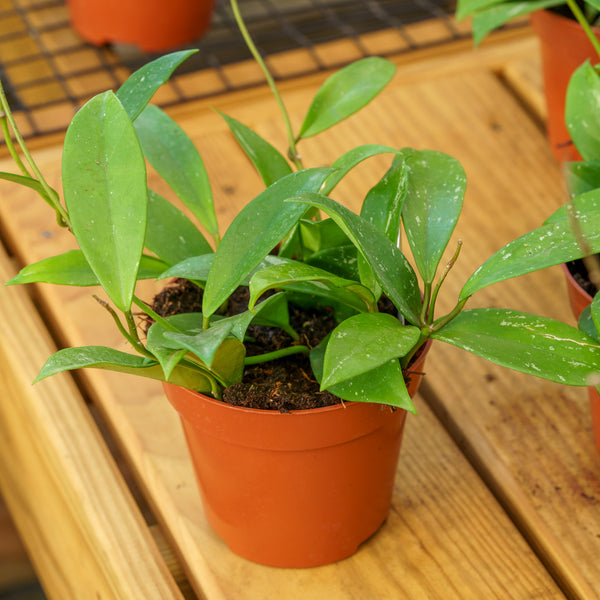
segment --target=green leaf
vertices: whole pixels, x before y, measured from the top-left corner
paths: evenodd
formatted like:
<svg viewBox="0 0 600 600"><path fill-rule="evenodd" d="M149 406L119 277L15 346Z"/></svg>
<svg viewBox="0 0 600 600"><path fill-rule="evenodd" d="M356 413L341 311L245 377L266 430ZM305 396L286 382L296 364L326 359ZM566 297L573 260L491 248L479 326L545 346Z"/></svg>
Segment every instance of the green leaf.
<svg viewBox="0 0 600 600"><path fill-rule="evenodd" d="M65 201L76 239L87 260L102 286L118 308L126 312L130 307L145 237L147 206L147 191L145 161L131 122L119 100L109 91L94 97L75 115L66 133L62 163L62 172Z"/></svg>
<svg viewBox="0 0 600 600"><path fill-rule="evenodd" d="M316 221L301 219L298 225L303 248L310 254L321 250L339 247L350 243L349 239L333 219L324 219Z"/></svg>
<svg viewBox="0 0 600 600"><path fill-rule="evenodd" d="M600 160L600 76L593 66L587 61L576 70L571 77L567 91L565 107L565 121L573 143L585 161L595 161Z"/></svg>
<svg viewBox="0 0 600 600"><path fill-rule="evenodd" d="M369 402L389 405L406 410L416 415L416 410L408 393L402 370L398 360L393 360L371 371L330 387L328 391L337 397L347 401ZM312 370L319 382L322 378L323 362L326 344L322 343L311 351L310 356Z"/></svg>
<svg viewBox="0 0 600 600"><path fill-rule="evenodd" d="M386 313L364 313L352 317L339 324L330 336L325 353L321 388L325 389L368 372L389 362L404 356L414 347L420 337L420 330L416 327L402 325L398 319Z"/></svg>
<svg viewBox="0 0 600 600"><path fill-rule="evenodd" d="M15 277L8 281L7 285L31 283L39 282L62 285L77 286L81 287L99 285L98 279L80 250L73 250L62 254L44 259L23 268ZM166 265L162 260L143 254L137 276L139 280L156 278L163 273Z"/></svg>
<svg viewBox="0 0 600 600"><path fill-rule="evenodd" d="M457 3L456 13L455 15L457 20L461 20L491 6L503 3L506 0L458 0Z"/></svg>
<svg viewBox="0 0 600 600"><path fill-rule="evenodd" d="M306 263L328 271L346 279L359 280L360 277L357 265L357 250L355 246L351 244L324 249L310 255L305 261Z"/></svg>
<svg viewBox="0 0 600 600"><path fill-rule="evenodd" d="M563 205L548 217L543 223L546 224L568 221L572 223L571 218L577 221L586 220L586 217L600 212L600 189L595 189L573 198L568 202Z"/></svg>
<svg viewBox="0 0 600 600"><path fill-rule="evenodd" d="M330 168L303 170L289 175L275 182L245 206L238 214L227 230L216 252L212 268L206 284L203 302L203 311L206 316L212 315L238 286L251 274L278 243L286 236L306 210L304 205L286 203L285 200L305 192L318 190L327 176L331 172Z"/></svg>
<svg viewBox="0 0 600 600"><path fill-rule="evenodd" d="M567 188L571 197L573 198L598 188L600 188L600 161L590 161L586 162L567 162L563 163L563 167Z"/></svg>
<svg viewBox="0 0 600 600"><path fill-rule="evenodd" d="M83 368L90 367L136 375L161 381L165 380L163 371L157 362L145 357L129 354L106 347L96 346L88 346L84 347L76 347L60 350L48 359L33 383L61 372ZM210 393L213 389L209 377L204 373L188 365L179 365L172 375L170 382L199 392Z"/></svg>
<svg viewBox="0 0 600 600"><path fill-rule="evenodd" d="M198 313L187 313L170 316L166 320L168 324L179 331L169 331L165 329L158 323L154 323L148 331L148 344L152 351L159 349L158 354L162 359L163 368L169 368L172 362L181 360L181 351L190 352L198 357L212 377L217 378L222 386L230 385L241 380L245 355L245 346L237 339L228 337L236 324L236 318L220 319L212 323L208 329L202 330L202 315ZM237 322L243 316L237 315Z"/></svg>
<svg viewBox="0 0 600 600"><path fill-rule="evenodd" d="M215 323L209 328L194 335L167 331L164 332L164 338L173 342L181 348L185 348L200 358L204 364L211 368L213 359L217 350L222 343L230 334L233 324L226 318Z"/></svg>
<svg viewBox="0 0 600 600"><path fill-rule="evenodd" d="M355 62L347 66L330 76L316 94L304 120L297 140L313 136L344 120L365 106L379 94L392 78L396 70L395 65L389 61L380 57L370 57Z"/></svg>
<svg viewBox="0 0 600 600"><path fill-rule="evenodd" d="M589 305L584 308L579 317L578 323L578 327L581 331L595 340L596 342L600 342L600 335L597 327L592 315L591 309L591 305Z"/></svg>
<svg viewBox="0 0 600 600"><path fill-rule="evenodd" d="M592 319L596 332L600 332L600 294L596 294L594 297L590 306L590 312ZM598 333L595 333L597 334L591 336L595 338L600 336Z"/></svg>
<svg viewBox="0 0 600 600"><path fill-rule="evenodd" d="M0 179L1 179L27 187L38 193L48 204L54 208L46 195L46 193L41 183L37 180L27 176L6 172L0 172Z"/></svg>
<svg viewBox="0 0 600 600"><path fill-rule="evenodd" d="M474 14L472 24L473 37L475 44L479 44L485 36L514 18L547 8L564 4L566 0L524 0L515 2L503 2Z"/></svg>
<svg viewBox="0 0 600 600"><path fill-rule="evenodd" d="M264 139L242 123L223 113L217 111L226 121L233 134L244 151L253 163L264 183L267 187L276 181L292 172L292 168L288 162L280 152Z"/></svg>
<svg viewBox="0 0 600 600"><path fill-rule="evenodd" d="M212 371L216 374L226 387L235 383L239 383L242 380L244 368L244 361L246 354L245 346L238 340L233 338L227 338L219 347L216 352L212 362Z"/></svg>
<svg viewBox="0 0 600 600"><path fill-rule="evenodd" d="M184 50L162 56L138 69L123 83L117 92L117 96L125 108L131 120L135 120L150 100L154 94L169 78L175 69L187 58L199 50Z"/></svg>
<svg viewBox="0 0 600 600"><path fill-rule="evenodd" d="M176 122L156 106L148 105L135 121L134 125L145 155L151 164L214 239L218 241L218 229L209 179L202 159L192 141Z"/></svg>
<svg viewBox="0 0 600 600"><path fill-rule="evenodd" d="M440 152L426 150L422 151L408 150L405 155L407 179L407 189L402 214L406 235L418 269L425 282L432 283L441 259L456 225L461 212L466 186L466 177L462 166L453 158Z"/></svg>
<svg viewBox="0 0 600 600"><path fill-rule="evenodd" d="M410 264L399 249L370 223L338 203L329 198L315 194L306 194L302 197L293 198L293 202L300 202L304 204L310 204L321 209L337 222L373 270L383 290L403 316L411 323L419 323L421 299L417 278Z"/></svg>
<svg viewBox="0 0 600 600"><path fill-rule="evenodd" d="M502 366L563 384L581 386L587 385L589 377L600 369L600 348L595 341L575 328L555 320L507 309L482 309L464 310L447 325L431 335L432 338L452 344Z"/></svg>
<svg viewBox="0 0 600 600"><path fill-rule="evenodd" d="M185 357L187 353L186 349L173 350L162 347L155 347L150 344L147 344L147 348L156 358L160 364L163 371L165 380L167 381L171 378L173 371L181 362Z"/></svg>
<svg viewBox="0 0 600 600"><path fill-rule="evenodd" d="M398 242L402 209L405 201L407 190L407 170L405 162L395 160L390 168L376 185L367 193L360 213L362 217L370 222L389 239L394 243Z"/></svg>
<svg viewBox="0 0 600 600"><path fill-rule="evenodd" d="M352 169L365 160L371 157L378 155L397 152L394 148L387 146L370 144L356 147L347 152L337 159L331 166L336 169L327 179L321 191L325 195L329 195L337 185Z"/></svg>
<svg viewBox="0 0 600 600"><path fill-rule="evenodd" d="M174 265L188 258L212 253L213 249L196 226L189 220L185 214L161 196L149 190L148 219L145 241L146 248L170 265Z"/></svg>
<svg viewBox="0 0 600 600"><path fill-rule="evenodd" d="M460 300L467 298L475 292L488 286L501 281L580 258L589 252L593 253L600 252L600 211L593 209L584 210L600 202L600 189L581 196L573 201L574 217L577 221L587 245L587 250L581 248L579 235L573 231L572 222L566 210L558 211L542 226L510 242L491 257L471 276L464 286L460 294Z"/></svg>
<svg viewBox="0 0 600 600"><path fill-rule="evenodd" d="M253 309L256 300L269 289L285 288L289 284L293 290L295 284L302 282L317 282L328 288L345 288L357 296L357 301L353 302L353 306L358 305L362 310L375 309L376 305L375 299L368 289L360 285L355 281L344 279L326 271L301 262L291 261L285 264L275 265L256 272L251 279L249 288L250 292L249 308Z"/></svg>
<svg viewBox="0 0 600 600"><path fill-rule="evenodd" d="M178 350L183 347L179 344L165 336L167 331L171 331L188 335L194 335L202 332L203 326L203 319L201 313L180 313L165 318L164 321L168 326L154 322L148 330L147 335L148 345L154 348L166 348L172 350Z"/></svg>
<svg viewBox="0 0 600 600"><path fill-rule="evenodd" d="M182 278L198 282L205 282L212 266L214 258L214 252L209 254L205 254L188 258L172 266L161 274L157 279L178 278Z"/></svg>

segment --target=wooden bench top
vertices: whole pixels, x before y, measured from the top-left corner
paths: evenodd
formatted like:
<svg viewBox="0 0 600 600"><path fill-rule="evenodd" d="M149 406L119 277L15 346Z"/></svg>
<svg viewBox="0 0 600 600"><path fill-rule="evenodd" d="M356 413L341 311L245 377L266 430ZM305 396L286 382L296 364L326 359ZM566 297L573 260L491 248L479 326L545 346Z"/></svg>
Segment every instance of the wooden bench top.
<svg viewBox="0 0 600 600"><path fill-rule="evenodd" d="M29 385L54 344L110 344L119 338L87 289L36 286L34 290L0 287L0 358L2 401L0 405L0 487L24 539L44 587L51 598L180 598L232 599L471 598L476 599L597 598L600 582L597 558L600 554L600 457L593 443L585 390L565 388L497 368L459 350L435 344L428 359L426 380L417 402L418 416L408 418L391 513L386 525L351 558L333 565L309 570L275 569L256 565L231 554L206 523L178 420L158 384L92 370ZM369 142L440 150L455 156L467 170L468 188L465 209L456 232L465 241L460 260L447 282L443 302L447 309L470 272L505 242L535 226L565 200L561 177L539 124L544 112L535 71L538 47L529 32L498 37L477 50L462 43L398 59L399 70L392 84L371 107L337 128L301 145L307 166L326 164L351 146ZM260 182L211 105L239 119L282 148L283 134L273 100L264 88L178 107L171 112L197 144L211 177L221 224L226 225L241 205L260 191ZM0 185L0 222L4 247L0 262L0 280L5 281L19 266L72 247L69 235L55 227L48 209L26 190ZM568 319L568 303L559 268L497 285L473 298L472 305L501 305ZM108 429L151 510L144 520L82 399L91 401ZM281 88L293 120L299 122L323 75L289 81ZM362 166L339 194L351 208L385 164L376 160ZM51 184L60 187L60 146L41 143L34 156ZM142 284L139 293L149 298L156 289Z"/></svg>

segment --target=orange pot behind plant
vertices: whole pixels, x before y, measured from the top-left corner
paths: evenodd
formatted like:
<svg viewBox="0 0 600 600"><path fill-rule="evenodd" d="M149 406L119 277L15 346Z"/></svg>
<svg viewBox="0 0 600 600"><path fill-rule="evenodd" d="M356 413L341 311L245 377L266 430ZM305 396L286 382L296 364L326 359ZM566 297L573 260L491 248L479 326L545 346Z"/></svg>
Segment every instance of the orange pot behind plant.
<svg viewBox="0 0 600 600"><path fill-rule="evenodd" d="M565 100L568 83L573 72L589 58L594 63L600 61L591 43L580 26L575 20L564 17L552 12L543 10L532 14L531 23L540 41L544 87L547 106L547 132L553 153L560 162L582 160L571 141L565 122ZM600 39L600 31L596 30L596 34Z"/></svg>
<svg viewBox="0 0 600 600"><path fill-rule="evenodd" d="M331 563L352 555L359 545L380 527L389 511L406 412L381 405L354 402L324 408L283 413L235 407L176 386L165 384L167 397L180 416L209 523L235 553L258 563L282 567L310 567ZM420 382L425 352L413 366L409 392L414 395Z"/></svg>
<svg viewBox="0 0 600 600"><path fill-rule="evenodd" d="M576 321L577 321L583 311L592 301L591 295L580 286L575 279L566 264L561 265L561 266L567 282L567 291L570 305Z"/></svg>
<svg viewBox="0 0 600 600"><path fill-rule="evenodd" d="M592 302L592 296L579 285L569 270L567 266L563 264L562 267L566 278L568 295L573 315L577 321L583 310ZM595 442L598 449L600 452L600 396L595 387L589 387L588 389L592 422L592 426Z"/></svg>
<svg viewBox="0 0 600 600"><path fill-rule="evenodd" d="M209 26L213 7L213 0L132 0L67 0L72 26L86 41L95 45L110 43L132 44L147 52L161 51L193 41L205 33Z"/></svg>

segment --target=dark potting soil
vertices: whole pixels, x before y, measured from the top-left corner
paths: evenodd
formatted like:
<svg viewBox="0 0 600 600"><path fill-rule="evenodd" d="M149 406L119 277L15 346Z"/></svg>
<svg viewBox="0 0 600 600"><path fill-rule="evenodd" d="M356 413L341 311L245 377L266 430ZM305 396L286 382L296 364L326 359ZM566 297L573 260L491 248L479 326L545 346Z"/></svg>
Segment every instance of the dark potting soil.
<svg viewBox="0 0 600 600"><path fill-rule="evenodd" d="M309 358L304 354L297 354L272 361L246 366L243 381L226 388L223 393L223 400L232 405L286 412L296 410L324 407L340 403L340 399L326 391L320 391L318 382L313 376ZM306 310L289 303L290 325L301 337L295 342L288 334L277 328L255 325L249 326L247 334L252 341L246 343L247 356L255 356L297 344L313 348L336 326L332 309ZM202 290L191 282L182 279L175 281L155 297L152 309L163 317L180 313L201 312ZM244 312L247 308L249 295L247 288L241 287L230 298L227 314L232 315ZM385 301L380 304L380 310L396 314L392 302Z"/></svg>
<svg viewBox="0 0 600 600"><path fill-rule="evenodd" d="M583 260L576 260L567 263L567 267L577 284L586 292L593 298L598 290L595 285L590 281L588 271Z"/></svg>

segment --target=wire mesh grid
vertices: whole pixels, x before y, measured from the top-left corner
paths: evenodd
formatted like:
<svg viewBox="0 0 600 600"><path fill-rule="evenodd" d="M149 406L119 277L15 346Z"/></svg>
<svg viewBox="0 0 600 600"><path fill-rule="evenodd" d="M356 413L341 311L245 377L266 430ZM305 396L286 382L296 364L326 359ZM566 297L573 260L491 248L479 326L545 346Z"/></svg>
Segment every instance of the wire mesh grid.
<svg viewBox="0 0 600 600"><path fill-rule="evenodd" d="M363 56L397 54L469 36L469 30L458 28L453 20L454 0L240 0L240 6L251 34L277 80L340 66ZM156 57L125 45L95 47L83 42L71 28L65 0L0 0L0 76L23 133L26 137L64 130L78 107L95 93L119 86L135 68ZM188 59L157 97L158 103L164 106L256 85L263 82L262 75L249 60L249 54L235 25L227 0L217 0L211 26L206 36L185 47L199 48L199 52Z"/></svg>

